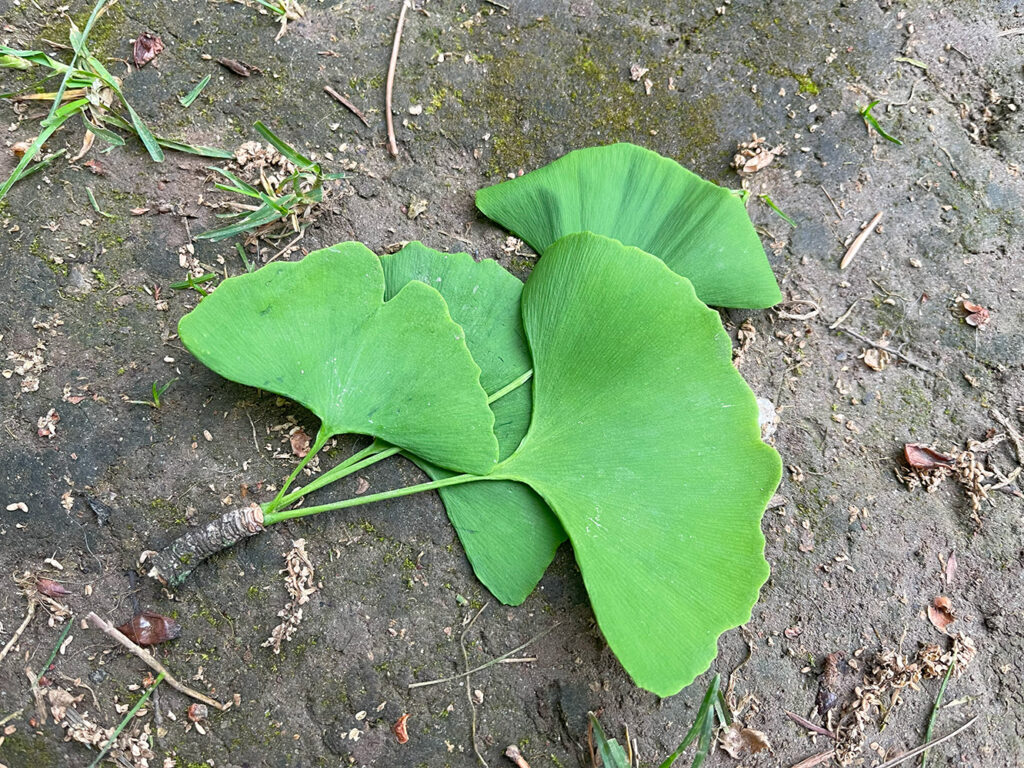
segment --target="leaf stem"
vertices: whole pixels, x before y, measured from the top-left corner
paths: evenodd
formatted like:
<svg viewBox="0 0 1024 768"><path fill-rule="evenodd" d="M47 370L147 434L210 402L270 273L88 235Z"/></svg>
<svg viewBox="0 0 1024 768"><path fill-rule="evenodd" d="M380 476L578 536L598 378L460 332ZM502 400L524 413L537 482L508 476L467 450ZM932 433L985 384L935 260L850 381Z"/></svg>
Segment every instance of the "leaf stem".
<svg viewBox="0 0 1024 768"><path fill-rule="evenodd" d="M265 514L293 504L306 494L323 487L399 452L400 449L389 446L385 443L375 440L372 444L358 452L336 466L316 477L300 488L287 495L275 500L271 505L265 508Z"/></svg>
<svg viewBox="0 0 1024 768"><path fill-rule="evenodd" d="M303 457L283 484L275 499L271 503L272 506L278 506L291 484L302 470L315 455L323 448L330 436L321 428L313 444L308 451Z"/></svg>
<svg viewBox="0 0 1024 768"><path fill-rule="evenodd" d="M287 520L313 515L324 512L373 503L386 500L465 483L488 479L492 476L485 476L466 474L462 474L439 480L415 485L363 497L354 498L312 507L289 510L265 512L263 522L264 526L268 526Z"/></svg>
<svg viewBox="0 0 1024 768"><path fill-rule="evenodd" d="M402 450L376 438L370 445L291 493L284 495L291 480L285 486L275 499L269 504L264 506L265 516L294 503L307 494L399 453ZM532 368L489 396L487 402L491 404L517 389L530 380L534 374Z"/></svg>
<svg viewBox="0 0 1024 768"><path fill-rule="evenodd" d="M488 397L487 404L491 404L513 391L517 389L531 379L533 375L533 370L531 369L520 376Z"/></svg>

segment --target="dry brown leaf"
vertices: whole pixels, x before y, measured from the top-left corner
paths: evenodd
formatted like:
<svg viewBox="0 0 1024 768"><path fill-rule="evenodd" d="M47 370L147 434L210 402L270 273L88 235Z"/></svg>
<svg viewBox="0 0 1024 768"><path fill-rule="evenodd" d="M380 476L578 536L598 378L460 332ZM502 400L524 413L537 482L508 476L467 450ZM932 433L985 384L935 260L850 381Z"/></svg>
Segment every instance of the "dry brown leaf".
<svg viewBox="0 0 1024 768"><path fill-rule="evenodd" d="M906 462L911 468L919 470L931 470L946 467L952 467L955 463L955 459L932 448L919 444L910 443L904 445L904 451Z"/></svg>
<svg viewBox="0 0 1024 768"><path fill-rule="evenodd" d="M143 32L135 41L133 47L133 56L135 65L140 68L156 57L164 48L162 41L159 36L154 35L148 32Z"/></svg>
<svg viewBox="0 0 1024 768"><path fill-rule="evenodd" d="M60 598L71 594L64 586L57 582L46 578L39 578L36 583L36 587L39 592L49 597L56 598Z"/></svg>
<svg viewBox="0 0 1024 768"><path fill-rule="evenodd" d="M967 300L962 300L961 305L963 311L968 314L965 319L966 323L981 330L985 328L990 320L991 314L989 309L981 305L976 304Z"/></svg>
<svg viewBox="0 0 1024 768"><path fill-rule="evenodd" d="M740 759L747 754L755 754L765 749L771 749L770 743L763 732L745 727L738 721L734 721L720 738L719 744L733 759Z"/></svg>
<svg viewBox="0 0 1024 768"><path fill-rule="evenodd" d="M304 458L310 451L311 439L301 427L289 436L289 440L293 454L300 458Z"/></svg>
<svg viewBox="0 0 1024 768"><path fill-rule="evenodd" d="M956 619L952 611L952 607L951 600L945 596L937 596L927 610L928 617L932 624L940 631L948 634L947 629Z"/></svg>
<svg viewBox="0 0 1024 768"><path fill-rule="evenodd" d="M947 586L951 584L956 572L958 564L955 552L955 550L952 550L948 558L944 570L944 579Z"/></svg>
<svg viewBox="0 0 1024 768"><path fill-rule="evenodd" d="M885 350L874 348L870 348L865 350L860 356L866 366L876 371L881 371L885 369L891 361L891 356L889 352Z"/></svg>
<svg viewBox="0 0 1024 768"><path fill-rule="evenodd" d="M64 719L67 709L82 700L84 695L74 696L64 689L54 687L45 692L48 698L51 713L55 721L59 723Z"/></svg>
<svg viewBox="0 0 1024 768"><path fill-rule="evenodd" d="M127 622L118 627L118 631L140 646L151 646L178 638L181 634L181 627L179 623L170 617L149 611L142 611L134 616Z"/></svg>

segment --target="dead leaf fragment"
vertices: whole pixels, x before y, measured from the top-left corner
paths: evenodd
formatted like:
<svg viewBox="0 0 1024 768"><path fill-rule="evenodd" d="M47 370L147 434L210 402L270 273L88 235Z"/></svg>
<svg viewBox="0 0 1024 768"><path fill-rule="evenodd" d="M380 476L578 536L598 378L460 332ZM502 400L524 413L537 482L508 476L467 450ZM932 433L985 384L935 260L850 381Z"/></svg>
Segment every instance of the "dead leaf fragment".
<svg viewBox="0 0 1024 768"><path fill-rule="evenodd" d="M723 749L734 759L740 759L747 754L755 754L765 749L771 750L771 746L764 732L744 727L739 721L734 721L720 738L720 743Z"/></svg>
<svg viewBox="0 0 1024 768"><path fill-rule="evenodd" d="M950 554L946 562L944 570L944 580L947 586L951 584L956 572L958 564L954 549Z"/></svg>
<svg viewBox="0 0 1024 768"><path fill-rule="evenodd" d="M311 440L307 433L301 428L299 428L289 436L289 440L293 454L299 458L303 458L309 453Z"/></svg>
<svg viewBox="0 0 1024 768"><path fill-rule="evenodd" d="M408 714L403 714L398 720L393 727L393 731L399 744L407 743L409 739L407 731L407 721L410 715Z"/></svg>
<svg viewBox="0 0 1024 768"><path fill-rule="evenodd" d="M407 209L407 215L409 219L415 219L425 212L429 205L429 201L423 198L413 197L410 202Z"/></svg>
<svg viewBox="0 0 1024 768"><path fill-rule="evenodd" d="M37 426L37 434L41 437L46 437L50 439L54 438L56 434L56 424L61 420L55 408L51 408L46 414L38 419Z"/></svg>
<svg viewBox="0 0 1024 768"><path fill-rule="evenodd" d="M233 73L241 77L249 77L255 72L260 72L257 68L240 61L224 58L219 58L215 61Z"/></svg>
<svg viewBox="0 0 1024 768"><path fill-rule="evenodd" d="M140 646L151 646L178 638L181 634L181 626L173 618L149 611L142 611L134 616L127 622L117 627L118 631Z"/></svg>
<svg viewBox="0 0 1024 768"><path fill-rule="evenodd" d="M838 690L841 680L841 673L838 665L845 655L842 651L838 651L826 655L823 664L823 668L819 683L819 688L817 698L817 709L820 717L824 719L829 711L835 707L839 700Z"/></svg>
<svg viewBox="0 0 1024 768"><path fill-rule="evenodd" d="M140 68L155 58L165 48L160 37L148 32L143 32L135 41L133 47L133 56L135 65Z"/></svg>
<svg viewBox="0 0 1024 768"><path fill-rule="evenodd" d="M38 578L36 584L36 588L40 593L53 598L59 598L71 594L64 586L57 582L46 578Z"/></svg>
<svg viewBox="0 0 1024 768"><path fill-rule="evenodd" d="M932 604L927 609L928 617L932 624L941 632L948 634L947 629L956 619L952 611L952 607L950 599L945 596L939 596L934 599Z"/></svg>
<svg viewBox="0 0 1024 768"><path fill-rule="evenodd" d="M632 64L630 71L631 80L638 82L649 72L649 68L636 64Z"/></svg>
<svg viewBox="0 0 1024 768"><path fill-rule="evenodd" d="M766 138L757 136L755 132L752 136L751 141L741 142L737 144L737 152L734 156L732 166L740 176L749 176L754 174L771 164L776 157L785 153L785 145L779 145L770 149L766 144Z"/></svg>
<svg viewBox="0 0 1024 768"><path fill-rule="evenodd" d="M973 327L983 330L987 325L990 320L991 314L989 309L981 305L976 304L965 299L961 303L962 310L966 313L965 322Z"/></svg>
<svg viewBox="0 0 1024 768"><path fill-rule="evenodd" d="M911 443L904 446L904 454L907 464L912 468L918 470L931 470L946 467L952 467L955 463L955 459L934 449L924 445Z"/></svg>
<svg viewBox="0 0 1024 768"><path fill-rule="evenodd" d="M866 366L876 371L881 371L885 369L891 361L891 356L889 352L885 350L874 348L870 348L863 351L860 357Z"/></svg>

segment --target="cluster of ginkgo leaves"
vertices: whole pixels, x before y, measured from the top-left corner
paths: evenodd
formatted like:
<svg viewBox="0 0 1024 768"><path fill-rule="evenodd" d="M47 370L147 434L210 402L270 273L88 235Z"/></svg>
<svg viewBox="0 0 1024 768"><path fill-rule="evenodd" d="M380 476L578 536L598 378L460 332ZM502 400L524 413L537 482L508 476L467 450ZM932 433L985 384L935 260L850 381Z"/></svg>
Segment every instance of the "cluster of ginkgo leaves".
<svg viewBox="0 0 1024 768"><path fill-rule="evenodd" d="M275 499L262 505L264 524L436 488L478 577L500 601L519 605L536 586L561 543L570 541L597 620L608 644L637 684L662 696L676 693L710 665L720 633L747 621L768 572L759 520L782 472L778 453L761 441L755 397L731 363L731 343L718 314L707 306L762 308L781 298L761 243L739 198L656 153L627 143L574 151L544 168L478 192L478 209L530 244L541 256L525 285L494 261L438 252L416 242L381 258L359 243L345 243L227 280L179 322L180 338L198 359L225 378L282 395L306 406L322 423L309 453ZM303 495L400 451L432 477L432 482L312 507L292 508ZM289 494L290 481L330 438L346 432L374 437L372 445Z"/></svg>

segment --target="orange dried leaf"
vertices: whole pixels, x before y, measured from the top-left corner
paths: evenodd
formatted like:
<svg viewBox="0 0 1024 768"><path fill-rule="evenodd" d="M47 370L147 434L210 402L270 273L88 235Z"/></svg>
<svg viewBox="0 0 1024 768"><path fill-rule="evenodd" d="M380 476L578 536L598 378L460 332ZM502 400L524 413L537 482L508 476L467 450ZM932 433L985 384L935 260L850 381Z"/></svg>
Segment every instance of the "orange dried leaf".
<svg viewBox="0 0 1024 768"><path fill-rule="evenodd" d="M945 467L952 467L955 462L954 458L925 445L909 443L904 445L904 451L906 462L911 468L921 470L930 470Z"/></svg>
<svg viewBox="0 0 1024 768"><path fill-rule="evenodd" d="M394 725L392 729L399 744L407 743L409 739L407 731L407 721L410 715L408 714L403 714Z"/></svg>
<svg viewBox="0 0 1024 768"><path fill-rule="evenodd" d="M928 606L927 612L930 621L940 632L947 633L947 628L956 620L952 610L952 604L950 599L945 596L939 596L934 599L932 604Z"/></svg>

